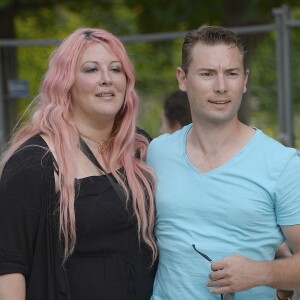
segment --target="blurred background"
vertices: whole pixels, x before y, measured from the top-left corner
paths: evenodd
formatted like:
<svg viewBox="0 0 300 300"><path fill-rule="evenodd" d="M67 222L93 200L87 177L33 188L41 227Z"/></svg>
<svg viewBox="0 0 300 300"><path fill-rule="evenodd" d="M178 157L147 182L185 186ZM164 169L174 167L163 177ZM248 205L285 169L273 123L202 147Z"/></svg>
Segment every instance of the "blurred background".
<svg viewBox="0 0 300 300"><path fill-rule="evenodd" d="M181 61L181 46L186 32L203 24L224 25L241 34L247 43L250 72L250 80L240 113L241 120L249 125L260 128L273 137L287 145L300 147L300 0L279 1L275 0L249 0L245 1L227 0L171 0L83 0L79 1L69 0L0 0L0 153L22 115L22 121L27 120L25 110L37 94L42 77L47 68L50 54L63 38L79 27L99 27L109 30L120 38L124 43L135 67L137 80L136 88L140 98L140 111L138 119L138 125L155 138L159 133L164 97L178 88L175 72Z"/></svg>

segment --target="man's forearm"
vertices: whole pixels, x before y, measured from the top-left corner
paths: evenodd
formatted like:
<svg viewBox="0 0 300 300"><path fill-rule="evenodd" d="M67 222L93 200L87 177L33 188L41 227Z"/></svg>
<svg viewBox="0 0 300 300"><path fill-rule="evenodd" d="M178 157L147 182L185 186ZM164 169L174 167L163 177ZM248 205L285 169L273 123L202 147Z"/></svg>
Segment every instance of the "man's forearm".
<svg viewBox="0 0 300 300"><path fill-rule="evenodd" d="M270 262L266 262L265 270L266 274L266 282L261 285L266 285L274 288L281 289L292 290L300 287L300 253L293 255L289 257L277 259Z"/></svg>

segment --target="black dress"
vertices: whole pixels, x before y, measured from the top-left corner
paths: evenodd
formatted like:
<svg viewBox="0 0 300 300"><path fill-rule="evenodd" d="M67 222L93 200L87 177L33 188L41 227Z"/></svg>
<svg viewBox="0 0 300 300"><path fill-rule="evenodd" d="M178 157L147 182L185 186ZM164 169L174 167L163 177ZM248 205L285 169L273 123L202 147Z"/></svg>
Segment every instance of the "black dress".
<svg viewBox="0 0 300 300"><path fill-rule="evenodd" d="M29 146L17 152L7 164L0 182L0 275L11 273L23 273L26 279L26 300L56 300L60 299L77 300L146 300L150 299L156 268L150 268L151 258L150 252L144 244L139 245L137 236L136 219L133 215L130 202L127 209L124 202L117 194L105 176L92 176L78 180L79 188L75 202L76 227L77 241L74 253L63 267L57 232L55 225L54 204L57 198L54 191L53 158L42 138L38 136L31 139L25 144L38 146Z"/></svg>
<svg viewBox="0 0 300 300"><path fill-rule="evenodd" d="M84 299L95 300L101 296L101 299L118 299L122 300L131 299L150 299L152 293L152 289L154 274L154 270L150 268L151 258L150 253L143 245L139 247L137 236L136 219L133 215L130 208L126 209L126 204L118 196L105 176L94 176L85 178L79 180L80 184L80 191L75 203L75 207L77 238L76 248L72 256L67 263L67 271L72 300L80 300Z"/></svg>

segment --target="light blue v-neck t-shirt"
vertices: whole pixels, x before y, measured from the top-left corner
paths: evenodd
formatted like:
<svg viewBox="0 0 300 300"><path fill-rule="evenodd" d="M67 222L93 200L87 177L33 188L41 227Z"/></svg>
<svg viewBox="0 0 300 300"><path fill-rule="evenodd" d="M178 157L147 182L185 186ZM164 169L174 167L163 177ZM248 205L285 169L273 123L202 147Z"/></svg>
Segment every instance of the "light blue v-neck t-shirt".
<svg viewBox="0 0 300 300"><path fill-rule="evenodd" d="M157 176L156 204L157 208L156 233L159 250L159 265L155 281L152 300L207 300L220 299L220 295L212 295L206 285L210 271L210 263L194 251L192 244L199 250L209 256L213 260L219 260L226 256L238 254L257 260L273 260L277 246L283 242L284 238L279 225L289 225L300 224L300 156L296 149L286 147L264 134L261 130L257 129L254 135L238 153L223 165L206 173L202 173L191 164L185 152L187 134L192 126L192 123L171 135L165 134L153 140L149 147L147 161L154 169ZM258 287L247 291L235 293L235 300L274 300L276 291L268 287Z"/></svg>

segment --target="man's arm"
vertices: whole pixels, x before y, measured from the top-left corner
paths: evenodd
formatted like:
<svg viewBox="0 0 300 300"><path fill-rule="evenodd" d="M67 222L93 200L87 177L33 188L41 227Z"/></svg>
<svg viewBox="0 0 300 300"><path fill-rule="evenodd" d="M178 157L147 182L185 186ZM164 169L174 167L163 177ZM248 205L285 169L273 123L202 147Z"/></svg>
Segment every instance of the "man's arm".
<svg viewBox="0 0 300 300"><path fill-rule="evenodd" d="M25 300L26 289L25 286L25 279L23 275L19 273L12 273L14 274L1 275L0 278L0 299L3 300Z"/></svg>
<svg viewBox="0 0 300 300"><path fill-rule="evenodd" d="M286 239L287 243L293 254L293 255L289 257L275 260L273 264L271 264L271 269L272 275L270 283L267 285L280 289L294 289L300 287L300 225L296 225L292 226L280 226Z"/></svg>
<svg viewBox="0 0 300 300"><path fill-rule="evenodd" d="M290 249L286 243L283 243L277 248L275 256L275 259L283 258L291 256L292 254L290 250ZM280 299L291 299L294 293L294 291L292 290L287 290L277 289L277 298Z"/></svg>
<svg viewBox="0 0 300 300"><path fill-rule="evenodd" d="M288 257L292 255L291 251L290 250L290 249L286 243L283 243L277 248L275 256L276 259L281 258Z"/></svg>
<svg viewBox="0 0 300 300"><path fill-rule="evenodd" d="M257 261L238 255L229 256L212 264L212 271L209 276L211 280L206 285L210 287L215 287L210 291L217 294L241 291L250 289L257 286L269 286L277 289L292 290L300 287L300 225L295 225L291 226L282 226L282 230L289 245L294 255L288 257L271 261Z"/></svg>

